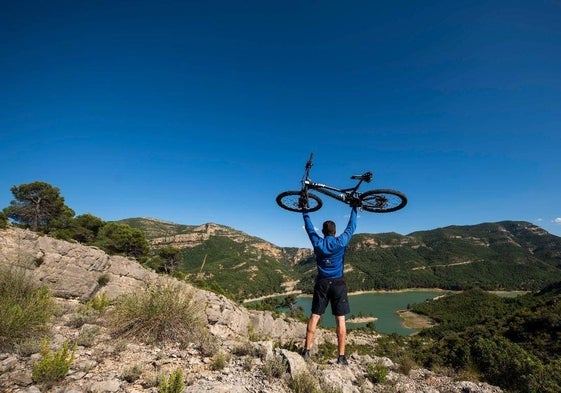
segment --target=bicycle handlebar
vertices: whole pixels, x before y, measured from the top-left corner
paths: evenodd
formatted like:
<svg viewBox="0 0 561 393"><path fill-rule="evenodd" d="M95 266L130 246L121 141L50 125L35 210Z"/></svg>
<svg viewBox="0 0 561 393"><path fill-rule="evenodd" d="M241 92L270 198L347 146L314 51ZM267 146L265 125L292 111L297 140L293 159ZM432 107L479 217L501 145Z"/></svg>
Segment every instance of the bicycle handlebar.
<svg viewBox="0 0 561 393"><path fill-rule="evenodd" d="M310 155L309 159L306 164L306 169L310 169L312 167L313 153L314 152L310 153Z"/></svg>

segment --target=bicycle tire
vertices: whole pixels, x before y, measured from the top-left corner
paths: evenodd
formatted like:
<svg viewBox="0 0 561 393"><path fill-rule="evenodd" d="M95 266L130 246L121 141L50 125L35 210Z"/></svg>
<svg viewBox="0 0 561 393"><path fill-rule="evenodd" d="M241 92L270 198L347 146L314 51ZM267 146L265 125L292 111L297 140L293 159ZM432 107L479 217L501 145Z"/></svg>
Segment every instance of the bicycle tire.
<svg viewBox="0 0 561 393"><path fill-rule="evenodd" d="M389 189L376 189L374 190L367 191L361 194L360 199L362 203L362 209L369 212L380 213L384 213L393 212L401 209L407 205L407 197L402 193L398 191Z"/></svg>
<svg viewBox="0 0 561 393"><path fill-rule="evenodd" d="M284 209L295 212L313 212L318 210L322 207L323 203L321 199L316 195L307 192L308 203L308 207L300 207L300 203L302 196L302 191L285 191L280 194L276 197L276 201L279 206Z"/></svg>

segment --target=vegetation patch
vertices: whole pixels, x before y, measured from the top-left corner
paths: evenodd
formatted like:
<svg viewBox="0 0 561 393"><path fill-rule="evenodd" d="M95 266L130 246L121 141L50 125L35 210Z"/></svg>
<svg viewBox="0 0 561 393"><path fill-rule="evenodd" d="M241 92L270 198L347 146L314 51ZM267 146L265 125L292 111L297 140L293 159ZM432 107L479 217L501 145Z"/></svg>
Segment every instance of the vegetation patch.
<svg viewBox="0 0 561 393"><path fill-rule="evenodd" d="M53 352L50 347L50 341L46 339L42 342L41 349L41 359L34 363L33 367L32 376L34 382L40 384L50 387L56 382L62 380L67 374L74 358L76 347L76 342L70 350L70 344L66 341L59 350Z"/></svg>
<svg viewBox="0 0 561 393"><path fill-rule="evenodd" d="M452 369L458 374L481 378L510 392L557 392L561 391L561 306L561 283L558 283L536 294L530 294L513 298L502 298L477 289L412 306L412 311L429 316L438 322L437 326L423 330L416 336L379 342L379 347L387 349L387 356L395 358L407 354L424 367L435 369Z"/></svg>
<svg viewBox="0 0 561 393"><path fill-rule="evenodd" d="M183 344L187 344L201 338L204 331L201 305L196 303L193 298L193 292L177 284L167 283L148 286L145 290L122 296L118 298L110 319L115 334L124 337L135 337L146 343L178 342Z"/></svg>
<svg viewBox="0 0 561 393"><path fill-rule="evenodd" d="M170 374L169 378L161 378L158 389L158 393L181 393L185 390L185 385L183 375L183 371L179 368Z"/></svg>
<svg viewBox="0 0 561 393"><path fill-rule="evenodd" d="M380 362L376 362L370 363L366 366L366 376L372 383L377 384L386 382L388 374L388 370L386 366L385 366Z"/></svg>
<svg viewBox="0 0 561 393"><path fill-rule="evenodd" d="M53 299L49 290L34 283L23 271L16 268L1 268L0 273L0 350L8 350L24 341L31 340L40 336L47 330L47 323L53 315L55 307Z"/></svg>

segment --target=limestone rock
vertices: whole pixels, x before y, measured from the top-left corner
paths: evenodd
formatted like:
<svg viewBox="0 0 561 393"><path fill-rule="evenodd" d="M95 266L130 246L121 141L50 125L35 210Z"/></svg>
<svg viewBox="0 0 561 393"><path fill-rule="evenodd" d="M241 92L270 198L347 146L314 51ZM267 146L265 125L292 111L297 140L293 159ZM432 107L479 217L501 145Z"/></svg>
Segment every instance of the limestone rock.
<svg viewBox="0 0 561 393"><path fill-rule="evenodd" d="M156 392L158 378L169 374L178 368L182 370L189 392L287 393L292 391L289 386L290 376L300 372L307 372L314 376L318 383L345 393L400 391L400 392L501 393L499 388L481 383L455 381L448 377L437 375L427 370L412 370L408 376L397 372L398 367L389 359L349 354L349 366L339 366L332 360L320 365L312 361L306 364L298 352L281 349L281 353L288 361L290 373L279 378L271 378L265 371L266 362L274 357L274 348L283 345L291 347L301 345L306 331L305 323L278 317L269 312L252 311L222 296L209 292L195 289L190 285L145 269L134 260L118 256L110 256L96 248L54 239L21 229L9 228L0 232L0 267L23 269L35 280L49 287L63 312L52 322L51 337L53 345L58 346L67 341L78 341L75 357L67 377L49 391L70 393L85 392L122 392L133 393ZM205 353L194 343L185 348L169 344L165 346L143 344L132 339L126 342L113 339L103 321L92 320L76 323L78 311L83 303L102 291L113 300L121 294L144 290L149 284L171 283L193 290L195 302L201 306L208 330L218 343L220 353L228 354L223 369L213 367L214 359ZM12 353L0 353L0 392L21 393L37 393L48 391L32 382L33 364L40 358L40 354L23 355ZM365 378L367 365L374 361L379 362L388 368L388 381L384 384L373 384ZM348 340L357 343L375 345L376 336L349 332ZM318 329L314 347L326 340L336 343L334 331ZM233 354L233 348L242 344L255 349L245 354ZM211 233L215 228L210 226L199 229L202 237ZM99 282L102 275L107 283L102 287Z"/></svg>

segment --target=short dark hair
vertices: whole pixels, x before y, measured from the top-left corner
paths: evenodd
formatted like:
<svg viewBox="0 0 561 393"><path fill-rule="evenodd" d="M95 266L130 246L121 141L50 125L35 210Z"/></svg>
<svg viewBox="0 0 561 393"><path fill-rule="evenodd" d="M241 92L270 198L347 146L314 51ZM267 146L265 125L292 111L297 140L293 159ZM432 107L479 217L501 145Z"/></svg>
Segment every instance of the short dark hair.
<svg viewBox="0 0 561 393"><path fill-rule="evenodd" d="M336 232L336 226L334 222L329 220L327 222L326 220L323 224L322 232L324 236L334 236Z"/></svg>

